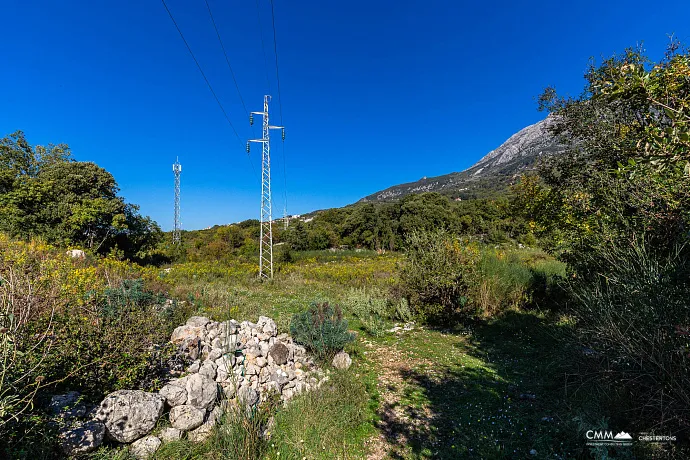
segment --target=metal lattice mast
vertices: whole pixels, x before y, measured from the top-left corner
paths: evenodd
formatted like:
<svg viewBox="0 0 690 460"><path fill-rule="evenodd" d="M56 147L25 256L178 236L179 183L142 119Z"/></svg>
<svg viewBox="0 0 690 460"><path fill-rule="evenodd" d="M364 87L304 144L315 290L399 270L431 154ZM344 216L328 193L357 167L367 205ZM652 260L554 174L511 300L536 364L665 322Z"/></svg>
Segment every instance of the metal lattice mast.
<svg viewBox="0 0 690 460"><path fill-rule="evenodd" d="M283 140L285 136L283 126L269 126L269 109L268 105L271 98L271 95L264 95L264 101L263 112L250 112L250 124L253 124L253 114L262 116L263 135L261 139L252 139L247 142L247 152L249 152L251 142L257 142L262 143L262 163L261 186L260 232L259 278L273 278L273 244L272 223L270 159L270 129L281 129Z"/></svg>
<svg viewBox="0 0 690 460"><path fill-rule="evenodd" d="M174 219L173 240L173 244L177 244L180 243L181 237L180 206L180 176L182 168L181 164L179 163L179 159L176 159L176 161L173 165L175 193L174 206Z"/></svg>

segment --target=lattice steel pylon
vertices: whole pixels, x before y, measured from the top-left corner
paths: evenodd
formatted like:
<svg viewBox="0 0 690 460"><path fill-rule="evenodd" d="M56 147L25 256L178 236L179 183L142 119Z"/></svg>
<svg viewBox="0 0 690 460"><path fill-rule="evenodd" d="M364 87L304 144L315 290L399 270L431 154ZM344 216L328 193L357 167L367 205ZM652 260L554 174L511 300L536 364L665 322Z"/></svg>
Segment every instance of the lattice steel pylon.
<svg viewBox="0 0 690 460"><path fill-rule="evenodd" d="M273 242L272 223L270 157L270 129L282 129L282 138L284 141L285 135L284 127L280 126L271 126L269 123L269 107L270 95L264 95L264 101L263 112L250 112L250 125L253 124L253 115L262 115L263 135L261 139L250 139L247 143L247 151L249 154L251 142L262 143L261 199L260 224L260 243L259 266L259 278L266 279L273 279Z"/></svg>
<svg viewBox="0 0 690 460"><path fill-rule="evenodd" d="M181 240L181 233L180 210L180 176L182 168L178 158L173 165L175 194L174 197L174 217L173 240L173 244L178 244Z"/></svg>

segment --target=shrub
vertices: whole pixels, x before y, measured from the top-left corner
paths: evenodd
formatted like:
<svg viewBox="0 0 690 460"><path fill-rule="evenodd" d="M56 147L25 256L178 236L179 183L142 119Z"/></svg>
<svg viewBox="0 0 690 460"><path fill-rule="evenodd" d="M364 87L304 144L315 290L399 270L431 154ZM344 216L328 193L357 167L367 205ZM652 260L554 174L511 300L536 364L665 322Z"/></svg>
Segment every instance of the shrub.
<svg viewBox="0 0 690 460"><path fill-rule="evenodd" d="M653 419L659 428L690 428L690 310L687 305L690 294L690 269L686 249L679 249L673 254L660 256L639 241L625 247L613 247L603 248L588 255L589 276L575 278L571 284L571 291L577 300L573 308L578 319L583 342L595 349L607 358L597 370L604 381L608 382L611 399L617 394L626 394L620 404L629 404L629 420L635 413L648 427Z"/></svg>
<svg viewBox="0 0 690 460"><path fill-rule="evenodd" d="M343 317L341 309L337 306L332 306L327 303L314 303L308 310L293 316L290 326L292 336L296 342L303 345L309 350L320 360L327 360L343 349L346 345L354 340L354 334L348 332L348 323Z"/></svg>
<svg viewBox="0 0 690 460"><path fill-rule="evenodd" d="M407 298L415 313L420 319L432 322L439 322L470 313L466 307L468 305L467 290L474 276L479 258L479 250L471 245L464 245L445 230L438 230L430 232L416 232L411 234L407 240L408 249L406 262L401 267L400 276L402 297Z"/></svg>
<svg viewBox="0 0 690 460"><path fill-rule="evenodd" d="M363 328L369 333L375 336L382 334L385 328L385 318L389 316L388 301L380 296L366 291L366 288L351 288L344 303L349 313L355 316L361 323Z"/></svg>

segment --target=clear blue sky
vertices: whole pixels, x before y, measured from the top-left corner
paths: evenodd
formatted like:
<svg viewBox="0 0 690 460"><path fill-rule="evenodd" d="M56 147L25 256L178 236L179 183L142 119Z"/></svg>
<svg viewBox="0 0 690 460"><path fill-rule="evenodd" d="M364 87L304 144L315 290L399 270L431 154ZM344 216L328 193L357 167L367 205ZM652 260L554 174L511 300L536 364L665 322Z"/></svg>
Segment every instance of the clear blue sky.
<svg viewBox="0 0 690 460"><path fill-rule="evenodd" d="M690 2L684 1L472 2L429 0L412 1L352 0L345 2L306 0L274 0L284 124L288 127L285 148L289 214L349 204L366 195L394 184L465 169L522 127L542 119L534 100L546 85L554 85L563 93L578 94L583 85L582 75L590 57L606 56L642 41L652 58L660 57L671 33L689 44ZM178 155L182 164L182 228L193 229L259 217L259 145L254 146L250 163L242 144L252 133L216 37L204 0L167 0L169 6L242 139L236 139L159 0L122 0L118 2L3 0L0 45L4 63L0 78L0 136L22 128L32 144L68 142L77 160L93 161L113 173L125 198L168 229L172 227L173 183L171 165ZM269 0L259 0L260 22L255 0L209 0L248 110L259 110L268 88L260 35L264 31L274 122L279 121ZM278 134L273 149L274 215L282 215L284 184L282 156Z"/></svg>

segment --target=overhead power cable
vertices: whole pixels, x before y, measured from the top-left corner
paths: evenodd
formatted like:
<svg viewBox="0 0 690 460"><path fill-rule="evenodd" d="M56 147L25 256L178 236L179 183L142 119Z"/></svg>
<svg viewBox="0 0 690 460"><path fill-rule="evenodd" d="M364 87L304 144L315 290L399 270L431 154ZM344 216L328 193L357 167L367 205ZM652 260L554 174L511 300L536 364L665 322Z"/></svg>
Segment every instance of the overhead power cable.
<svg viewBox="0 0 690 460"><path fill-rule="evenodd" d="M190 46L185 38L172 13L168 7L165 0L161 0L165 9L174 25L187 49L195 63L202 76L214 98L222 112L225 118L243 149L244 145L241 138L237 132L228 115L212 86L205 74L199 62L195 56ZM250 158L247 152L247 157L250 163L250 165L254 173L254 175L258 177L258 175Z"/></svg>
<svg viewBox="0 0 690 460"><path fill-rule="evenodd" d="M276 74L279 106L280 124L282 127L283 123L282 104L281 87L280 83L278 59L277 44L275 22L275 17L274 4L273 0L270 0L272 21L273 36ZM285 145L281 144L281 150L283 158L284 187L284 193L285 209L287 209L287 185L286 162L286 158L284 146Z"/></svg>
<svg viewBox="0 0 690 460"><path fill-rule="evenodd" d="M206 5L213 25L215 31L219 42L232 77L234 83L238 93L241 103L246 114L249 115L249 111L248 111L243 98L237 81L228 56L215 21L212 11L209 4L208 0L205 0Z"/></svg>

